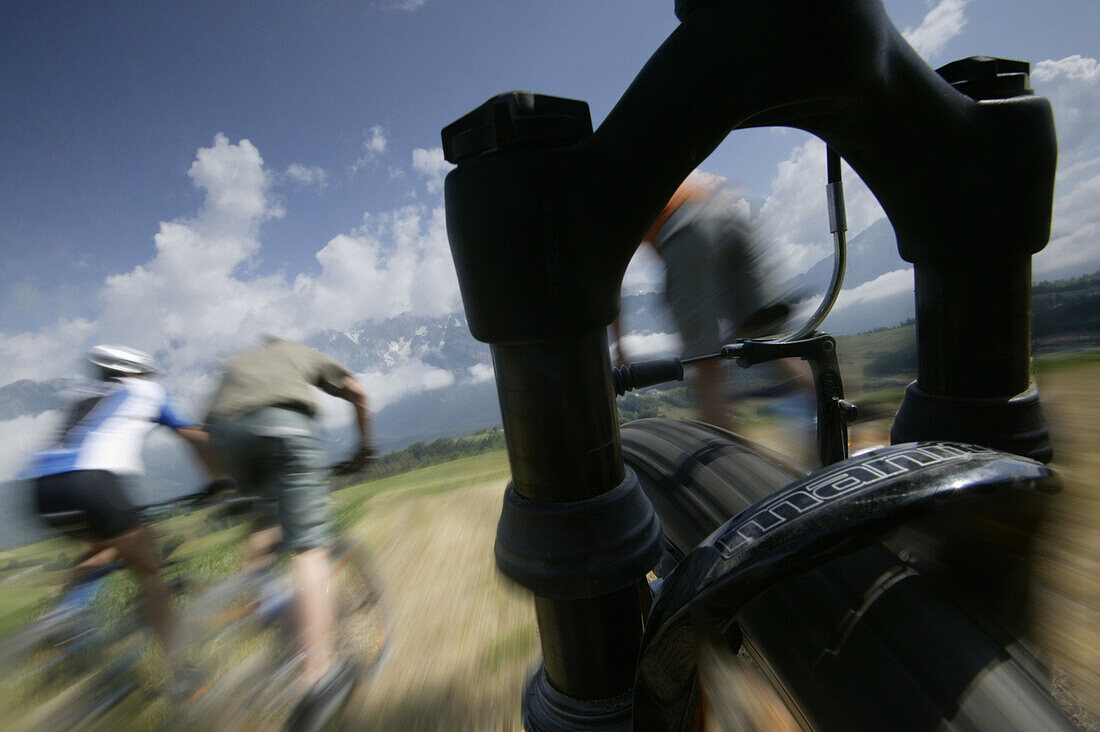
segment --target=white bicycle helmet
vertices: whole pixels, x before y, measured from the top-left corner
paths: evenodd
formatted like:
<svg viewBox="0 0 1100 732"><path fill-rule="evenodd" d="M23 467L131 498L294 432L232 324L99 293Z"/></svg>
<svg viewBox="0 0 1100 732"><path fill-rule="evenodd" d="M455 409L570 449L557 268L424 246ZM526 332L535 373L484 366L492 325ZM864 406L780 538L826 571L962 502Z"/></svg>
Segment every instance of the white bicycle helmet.
<svg viewBox="0 0 1100 732"><path fill-rule="evenodd" d="M105 379L118 376L153 375L158 373L155 361L150 355L142 351L125 346L111 345L96 345L87 352L86 357L100 378Z"/></svg>

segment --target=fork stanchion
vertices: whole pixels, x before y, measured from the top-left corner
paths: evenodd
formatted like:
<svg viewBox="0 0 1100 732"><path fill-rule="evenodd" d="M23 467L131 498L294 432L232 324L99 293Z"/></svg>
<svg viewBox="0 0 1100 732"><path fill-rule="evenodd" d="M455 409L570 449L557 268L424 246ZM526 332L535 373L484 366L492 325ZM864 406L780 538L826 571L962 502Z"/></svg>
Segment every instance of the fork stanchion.
<svg viewBox="0 0 1100 732"><path fill-rule="evenodd" d="M525 698L525 723L532 729L557 729L571 716L585 719L586 727L619 728L629 723L629 697L642 630L642 611L637 584L656 562L660 551L660 526L632 471L624 470L613 398L606 332L602 330L581 337L542 343L492 346L494 364L512 474L497 534L496 557L501 571L533 592L543 651L543 669L533 678Z"/></svg>

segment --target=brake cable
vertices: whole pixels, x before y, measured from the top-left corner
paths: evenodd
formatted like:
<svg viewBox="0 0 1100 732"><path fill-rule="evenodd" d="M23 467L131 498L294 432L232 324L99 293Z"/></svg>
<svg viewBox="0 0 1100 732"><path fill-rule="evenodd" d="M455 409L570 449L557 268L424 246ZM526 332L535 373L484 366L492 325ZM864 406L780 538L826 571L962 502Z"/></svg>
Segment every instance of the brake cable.
<svg viewBox="0 0 1100 732"><path fill-rule="evenodd" d="M752 339L754 344L794 344L814 335L817 328L825 319L835 304L843 285L847 259L846 238L847 227L842 180L841 157L833 148L826 147L827 175L826 195L830 229L834 243L834 261L830 283L821 303L807 322L794 332L783 336ZM681 359L676 357L638 362L612 369L615 392L620 396L629 391L668 382L684 380L683 366L701 361L717 359L739 359L745 367L772 358L764 358L756 351L757 357L751 361L744 360L744 349L735 344L726 346L718 353ZM812 358L817 351L817 347L810 347L805 355L789 348L777 349L774 358L800 356Z"/></svg>

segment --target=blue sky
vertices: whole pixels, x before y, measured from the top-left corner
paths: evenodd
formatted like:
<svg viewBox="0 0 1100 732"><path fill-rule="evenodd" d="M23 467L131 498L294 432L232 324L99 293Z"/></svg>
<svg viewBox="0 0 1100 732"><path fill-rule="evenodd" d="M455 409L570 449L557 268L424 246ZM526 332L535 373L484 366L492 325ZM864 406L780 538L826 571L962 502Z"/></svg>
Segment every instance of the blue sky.
<svg viewBox="0 0 1100 732"><path fill-rule="evenodd" d="M651 53L676 26L672 0L457 2L451 0L266 2L36 2L7 2L0 32L0 315L0 383L68 374L83 345L117 339L166 355L174 386L197 401L209 386L208 363L265 330L300 338L319 328L344 329L401 313L440 314L460 307L443 231L439 129L496 93L518 88L586 100L598 125ZM885 5L895 23L933 66L976 53L1026 59L1034 64L1033 87L1053 100L1062 146L1052 245L1036 261L1036 273L1063 274L1100 268L1100 68L1100 4L1094 0L889 0ZM734 182L788 269L810 264L831 248L824 216L822 147L797 130L735 132L704 167ZM872 197L849 175L849 212L853 236L882 215ZM857 307L908 286L899 275L847 295L841 306ZM412 368L403 374L364 375L378 389L414 388L425 372ZM627 278L636 285L656 277L641 258ZM26 425L0 425L0 432L25 431Z"/></svg>

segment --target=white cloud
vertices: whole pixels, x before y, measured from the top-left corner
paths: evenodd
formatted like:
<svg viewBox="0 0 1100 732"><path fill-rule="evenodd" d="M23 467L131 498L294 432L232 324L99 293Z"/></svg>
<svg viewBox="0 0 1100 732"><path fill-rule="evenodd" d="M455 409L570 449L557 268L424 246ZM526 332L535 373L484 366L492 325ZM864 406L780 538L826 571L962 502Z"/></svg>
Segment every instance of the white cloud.
<svg viewBox="0 0 1100 732"><path fill-rule="evenodd" d="M388 318L403 313L418 315L435 315L456 310L459 302L458 286L446 235L444 208L439 207L429 211L420 206L407 206L392 212L366 216L363 226L351 233L334 237L316 256L323 268L319 276L299 275L294 284L295 293L306 300L312 312L325 326L341 330L363 320Z"/></svg>
<svg viewBox="0 0 1100 732"><path fill-rule="evenodd" d="M623 336L622 343L623 349L629 358L633 360L668 354L679 354L682 350L682 341L677 333L652 333L643 335L637 334L628 334Z"/></svg>
<svg viewBox="0 0 1100 732"><path fill-rule="evenodd" d="M1058 60L1043 60L1036 65L1032 75L1034 80L1044 82L1062 76L1073 79L1095 82L1100 74L1100 64L1093 58L1083 57L1077 54Z"/></svg>
<svg viewBox="0 0 1100 732"><path fill-rule="evenodd" d="M494 370L491 364L485 363L478 363L468 368L472 383L480 383L494 378L495 374Z"/></svg>
<svg viewBox="0 0 1100 732"><path fill-rule="evenodd" d="M61 320L49 327L36 332L6 334L0 331L0 386L21 379L41 380L69 374L78 366L78 351L96 331L96 324L86 319Z"/></svg>
<svg viewBox="0 0 1100 732"><path fill-rule="evenodd" d="M904 293L912 293L914 288L913 271L906 268L883 274L876 278L851 289L842 290L837 302L837 310L847 307L863 306L878 299Z"/></svg>
<svg viewBox="0 0 1100 732"><path fill-rule="evenodd" d="M387 152L388 142L384 129L379 125L374 125L364 132L364 138L361 148L360 157L349 167L349 174L353 175L376 160Z"/></svg>
<svg viewBox="0 0 1100 732"><path fill-rule="evenodd" d="M1053 277L1057 278L1100 270L1100 171L1094 170L1092 176L1065 181L1060 176L1056 189L1050 243L1034 259L1034 271L1037 278Z"/></svg>
<svg viewBox="0 0 1100 732"><path fill-rule="evenodd" d="M907 28L902 32L906 39L921 56L928 58L936 54L952 39L960 33L967 22L963 10L970 0L942 0L926 14L919 28Z"/></svg>
<svg viewBox="0 0 1100 732"><path fill-rule="evenodd" d="M282 213L269 196L270 179L258 150L245 139L233 146L223 135L217 135L213 147L200 149L188 174L206 197L196 217L163 223L155 237L155 257L130 272L108 277L100 293L101 310L96 327L98 339L128 343L149 351L168 350L173 361L192 365L231 345L247 330L261 331L270 324L269 315L289 293L280 277L252 277L249 272L260 249L259 224Z"/></svg>
<svg viewBox="0 0 1100 732"><path fill-rule="evenodd" d="M380 125L373 125L367 132L367 136L363 143L363 151L370 152L376 154L381 154L386 151L388 142L383 129Z"/></svg>
<svg viewBox="0 0 1100 732"><path fill-rule="evenodd" d="M269 332L298 340L323 329L344 330L364 320L387 318L403 313L431 316L452 312L460 306L457 281L448 249L443 207L408 206L389 212L365 215L362 227L334 237L316 254L321 271L289 280L283 275L258 276L254 270L261 254L260 231L263 222L282 213L270 194L272 179L257 149L245 139L234 145L219 134L211 147L200 149L188 174L205 196L195 216L162 223L156 236L154 256L133 270L106 277L99 293L100 310L96 318L65 320L34 333L0 333L0 385L21 378L41 379L72 375L82 349L96 341L124 342L155 354L168 371L167 384L185 406L198 412L213 387L218 360ZM393 399L402 383L408 388L435 388L443 383L445 372L412 361L391 373L369 375Z"/></svg>
<svg viewBox="0 0 1100 732"><path fill-rule="evenodd" d="M1032 74L1032 84L1037 93L1049 98L1052 104L1059 143L1060 167L1062 173L1070 165L1100 156L1100 125L1096 124L1100 116L1100 64L1096 59L1074 55L1058 60L1044 60L1035 65Z"/></svg>
<svg viewBox="0 0 1100 732"><path fill-rule="evenodd" d="M713 191L719 191L729 185L729 179L725 176L708 171L695 168L688 176L686 180L701 188Z"/></svg>
<svg viewBox="0 0 1100 732"><path fill-rule="evenodd" d="M900 269L882 275L875 279L850 289L843 290L823 326L825 331L839 335L861 332L877 327L892 326L914 316L914 282L912 269ZM800 304L794 322L802 323L820 303L814 299Z"/></svg>
<svg viewBox="0 0 1100 732"><path fill-rule="evenodd" d="M57 427L59 412L51 410L33 417L27 416L0 422L0 481L13 479L23 467L28 455L36 448L45 443L51 434Z"/></svg>
<svg viewBox="0 0 1100 732"><path fill-rule="evenodd" d="M1058 60L1044 60L1034 66L1032 83L1037 93L1050 98L1058 136L1059 158L1050 244L1033 260L1036 277L1061 277L1100 269L1100 127L1096 122L1100 117L1100 64L1096 59L1074 55Z"/></svg>
<svg viewBox="0 0 1100 732"><path fill-rule="evenodd" d="M392 9L408 12L414 12L424 5L426 0L400 0L389 6Z"/></svg>
<svg viewBox="0 0 1100 732"><path fill-rule="evenodd" d="M374 371L355 375L356 379L361 382L369 395L371 411L376 412L409 393L428 391L448 386L454 383L454 376L448 371L428 365L417 359L412 359L403 363L400 369L386 372Z"/></svg>
<svg viewBox="0 0 1100 732"><path fill-rule="evenodd" d="M434 148L430 150L418 148L412 151L412 167L419 173L427 178L426 186L429 193L438 194L442 192L444 178L449 171L455 167L444 159L442 148Z"/></svg>
<svg viewBox="0 0 1100 732"><path fill-rule="evenodd" d="M323 169L317 166L307 166L297 163L292 163L287 169L284 174L288 180L297 184L304 186L315 186L319 188L323 188L327 186L327 172Z"/></svg>
<svg viewBox="0 0 1100 732"><path fill-rule="evenodd" d="M197 221L204 227L230 228L235 233L253 226L254 222L270 217L279 217L281 213L273 209L267 196L270 180L258 150L247 139L243 139L236 145L231 145L224 134L218 133L212 148L200 148L188 172L194 185L205 192L206 197Z"/></svg>

